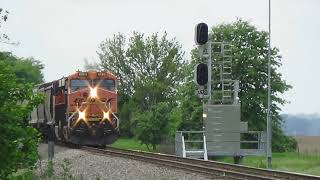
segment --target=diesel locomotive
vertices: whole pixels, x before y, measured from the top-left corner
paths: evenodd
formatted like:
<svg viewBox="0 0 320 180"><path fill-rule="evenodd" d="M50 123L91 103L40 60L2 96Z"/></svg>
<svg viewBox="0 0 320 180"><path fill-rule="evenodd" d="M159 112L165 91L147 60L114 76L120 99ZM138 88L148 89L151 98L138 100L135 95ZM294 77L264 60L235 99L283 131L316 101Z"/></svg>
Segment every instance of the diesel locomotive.
<svg viewBox="0 0 320 180"><path fill-rule="evenodd" d="M56 139L61 141L79 145L84 145L103 146L107 144L110 144L115 141L119 134L119 120L116 115L117 111L117 77L110 72L104 72L90 71L86 72L78 71L70 75L54 81L38 85L33 91L44 94L44 102L34 109L31 114L30 123L42 133L44 137L48 137L49 131L53 132Z"/></svg>

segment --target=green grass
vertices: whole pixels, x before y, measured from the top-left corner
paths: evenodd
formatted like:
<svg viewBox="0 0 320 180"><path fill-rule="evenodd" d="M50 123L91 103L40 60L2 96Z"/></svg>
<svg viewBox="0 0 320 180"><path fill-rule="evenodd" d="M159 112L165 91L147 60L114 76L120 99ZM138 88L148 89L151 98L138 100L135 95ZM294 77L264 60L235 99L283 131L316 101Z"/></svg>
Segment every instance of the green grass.
<svg viewBox="0 0 320 180"><path fill-rule="evenodd" d="M305 155L291 152L287 152L285 153L273 153L272 160L272 168L276 170L280 170L285 171L301 173L306 174L319 175L320 177L320 156L312 155ZM266 158L261 156L262 157L256 156L250 156L244 158L242 164L248 166L263 168L267 167L266 166ZM229 157L225 157L223 158L219 158L216 160L224 162L233 163L233 159Z"/></svg>
<svg viewBox="0 0 320 180"><path fill-rule="evenodd" d="M139 150L144 151L151 151L152 153L152 149L150 145L149 147L150 149L145 145L144 144L142 145L138 140L134 139L128 139L120 138L110 146L113 147L123 149Z"/></svg>
<svg viewBox="0 0 320 180"><path fill-rule="evenodd" d="M32 170L28 169L22 169L18 170L15 174L14 172L11 176L10 175L8 179L11 180L36 180L37 178L35 174L34 174Z"/></svg>
<svg viewBox="0 0 320 180"><path fill-rule="evenodd" d="M273 153L272 162L273 169L278 170L293 172L301 173L305 174L318 175L320 176L320 156L314 155L307 155L290 152L284 153ZM125 149L131 149L136 150L149 151L146 145L141 145L139 141L135 139L125 139L121 138L111 145L113 147ZM263 168L267 167L266 166L266 158L263 156L248 156L243 159L242 164L248 166ZM230 163L233 163L233 158L229 157L219 157L214 160Z"/></svg>

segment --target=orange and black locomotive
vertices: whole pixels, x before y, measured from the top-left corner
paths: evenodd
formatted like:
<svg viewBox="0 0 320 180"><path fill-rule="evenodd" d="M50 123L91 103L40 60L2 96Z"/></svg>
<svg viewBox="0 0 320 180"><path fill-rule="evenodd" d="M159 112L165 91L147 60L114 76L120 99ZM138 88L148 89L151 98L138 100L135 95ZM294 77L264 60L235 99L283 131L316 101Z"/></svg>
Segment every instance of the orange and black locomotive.
<svg viewBox="0 0 320 180"><path fill-rule="evenodd" d="M30 123L35 127L46 137L48 134L48 127L53 127L56 139L58 139L62 141L80 145L92 145L101 146L112 143L119 136L119 120L116 115L117 111L117 77L109 72L95 72L97 71L81 72L79 71L61 79L39 85L35 90L37 92L43 93L45 98L43 103L32 111Z"/></svg>

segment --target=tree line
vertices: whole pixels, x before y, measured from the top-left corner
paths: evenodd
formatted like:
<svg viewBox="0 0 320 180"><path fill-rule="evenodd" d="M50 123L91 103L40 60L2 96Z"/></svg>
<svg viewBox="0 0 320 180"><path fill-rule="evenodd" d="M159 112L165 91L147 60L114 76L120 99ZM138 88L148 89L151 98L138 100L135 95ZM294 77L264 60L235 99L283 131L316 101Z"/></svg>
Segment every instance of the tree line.
<svg viewBox="0 0 320 180"><path fill-rule="evenodd" d="M95 64L86 63L86 69L92 69L109 70L119 77L119 115L121 122L120 128L121 136L138 139L149 147L155 149L165 138L174 137L176 130L202 130L202 103L195 93L196 87L193 81L193 69L198 60L197 51L192 50L190 59L186 59L182 46L175 38L169 38L167 33L147 35L135 31L130 37L126 37L122 34L117 34L101 42L97 51L99 61ZM18 169L33 166L38 158L37 147L40 136L36 130L28 125L27 119L33 108L42 102L43 98L38 94L33 93L33 86L44 81L42 72L44 65L39 61L32 58L20 58L11 53L0 51L0 145L0 179L5 179L10 174ZM241 114L242 120L248 121L250 130L264 131L266 123L267 81L267 32L260 31L247 21L238 20L233 23L214 26L209 33L213 41L224 41L231 42L234 46L233 50L234 62L232 67L234 79L240 80L240 90ZM287 102L278 96L291 88L282 78L279 68L281 64L281 56L278 48L273 48L271 53L272 71L272 106L273 150L280 152L295 150L296 142L291 138L284 135L281 129L280 105ZM8 19L8 12L0 8L0 25ZM0 41L10 41L9 37L0 31Z"/></svg>

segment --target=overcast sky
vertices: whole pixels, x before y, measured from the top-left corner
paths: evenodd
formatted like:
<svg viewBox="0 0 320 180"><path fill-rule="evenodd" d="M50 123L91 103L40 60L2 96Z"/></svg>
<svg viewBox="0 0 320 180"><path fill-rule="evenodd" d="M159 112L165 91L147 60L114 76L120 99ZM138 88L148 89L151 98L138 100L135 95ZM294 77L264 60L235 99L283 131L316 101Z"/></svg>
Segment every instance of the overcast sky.
<svg viewBox="0 0 320 180"><path fill-rule="evenodd" d="M0 7L10 11L9 20L4 26L4 31L13 41L19 41L20 45L16 47L0 44L0 50L12 51L16 55L22 57L28 57L32 56L45 64L44 76L46 81L53 80L83 68L84 58L97 59L96 52L99 43L106 38L110 38L114 34L119 32L130 35L134 30L148 34L167 31L170 37L176 37L181 43L187 55L194 46L193 37L194 26L199 22L206 22L209 26L225 22L233 22L238 17L248 20L261 30L267 30L268 24L268 0L262 0L159 0L155 1L151 0L50 0L1 0ZM272 45L280 48L280 52L283 56L283 65L280 70L284 78L293 88L282 97L292 102L283 107L283 113L301 114L320 113L320 60L318 54L320 50L320 0L272 0Z"/></svg>

